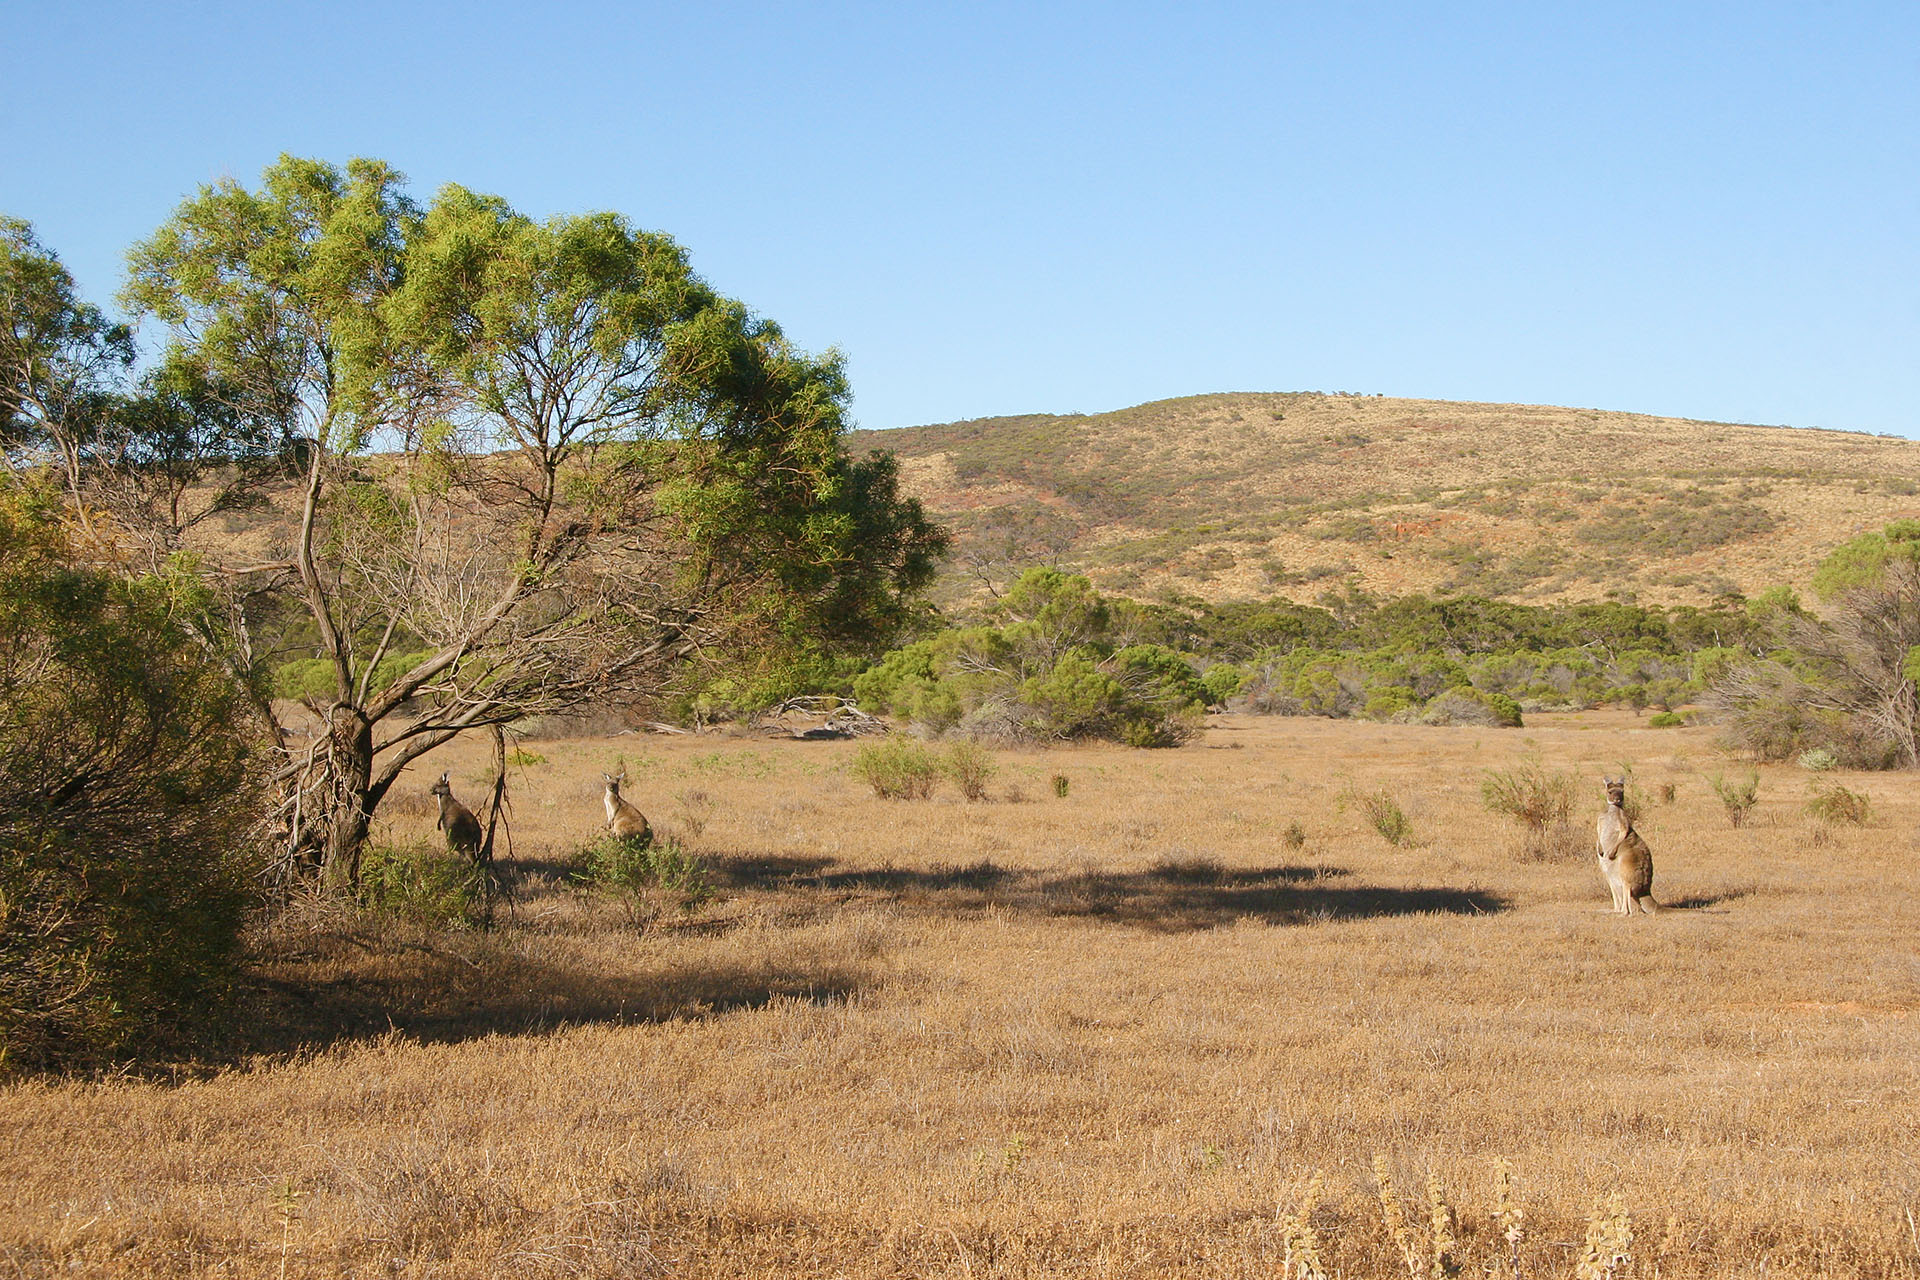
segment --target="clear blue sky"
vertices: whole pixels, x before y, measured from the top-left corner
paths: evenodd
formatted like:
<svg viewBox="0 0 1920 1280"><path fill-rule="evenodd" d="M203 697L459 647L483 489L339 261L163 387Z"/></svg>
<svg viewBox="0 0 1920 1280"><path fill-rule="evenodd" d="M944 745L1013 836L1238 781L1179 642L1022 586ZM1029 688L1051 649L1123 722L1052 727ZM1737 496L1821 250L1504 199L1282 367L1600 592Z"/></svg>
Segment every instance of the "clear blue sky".
<svg viewBox="0 0 1920 1280"><path fill-rule="evenodd" d="M1093 411L1204 391L1314 389L1593 407L1920 435L1920 3L1861 3L1425 4L455 4L251 3L20 4L6 22L0 211L29 219L99 302L119 286L123 252L200 184L226 174L251 182L281 151L331 159L377 155L409 174L420 197L448 180L497 193L534 216L611 207L681 240L706 278L781 323L802 346L846 351L861 425L883 427L1010 413Z"/></svg>

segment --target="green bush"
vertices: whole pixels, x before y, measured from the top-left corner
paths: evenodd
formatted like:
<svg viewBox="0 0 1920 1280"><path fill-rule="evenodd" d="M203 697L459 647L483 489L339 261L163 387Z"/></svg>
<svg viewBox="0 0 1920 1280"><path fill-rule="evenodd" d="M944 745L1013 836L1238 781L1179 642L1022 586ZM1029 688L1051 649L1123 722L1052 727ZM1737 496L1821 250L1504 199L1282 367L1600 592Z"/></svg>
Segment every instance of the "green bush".
<svg viewBox="0 0 1920 1280"><path fill-rule="evenodd" d="M1142 746L1172 746L1191 739L1213 694L1184 656L1156 644L1118 645L1114 610L1085 577L1035 569L1021 576L996 605L996 624L957 629L896 649L852 681L853 694L864 707L910 721L930 732L1048 740L1098 738ZM1133 623L1152 620L1137 606L1124 614ZM1222 674L1215 687L1225 688L1230 676Z"/></svg>
<svg viewBox="0 0 1920 1280"><path fill-rule="evenodd" d="M949 747L941 764L943 770L970 803L985 800L996 769L991 753L985 748L970 742L956 742Z"/></svg>
<svg viewBox="0 0 1920 1280"><path fill-rule="evenodd" d="M1824 772L1838 767L1840 762L1837 756L1832 750L1823 747L1809 750L1799 755L1798 762L1801 767L1811 772Z"/></svg>
<svg viewBox="0 0 1920 1280"><path fill-rule="evenodd" d="M684 913L698 909L714 895L706 863L671 840L655 840L647 843L608 834L582 849L580 879L619 905L631 925L644 932L671 908Z"/></svg>
<svg viewBox="0 0 1920 1280"><path fill-rule="evenodd" d="M1502 694L1483 692L1470 686L1459 686L1446 691L1429 702L1422 715L1422 720L1429 724L1476 724L1494 727L1519 728L1523 724L1521 709L1514 700Z"/></svg>
<svg viewBox="0 0 1920 1280"><path fill-rule="evenodd" d="M881 741L862 744L855 753L849 767L853 775L871 787L877 796L886 799L925 799L930 795L942 771L940 762L923 744L898 738L888 738Z"/></svg>
<svg viewBox="0 0 1920 1280"><path fill-rule="evenodd" d="M1567 849L1574 843L1569 834L1570 817L1577 786L1573 776L1557 771L1549 772L1536 762L1528 762L1508 771L1488 770L1482 778L1482 794L1485 807L1520 824L1523 830L1523 851L1528 858L1542 859Z"/></svg>
<svg viewBox="0 0 1920 1280"><path fill-rule="evenodd" d="M1649 720L1649 727L1658 729L1682 727L1686 725L1687 719L1685 715L1675 712L1667 711L1654 714Z"/></svg>
<svg viewBox="0 0 1920 1280"><path fill-rule="evenodd" d="M489 907L489 888L486 871L468 858L425 843L402 846L375 844L370 844L362 854L360 897L367 907L427 928L469 928L485 922Z"/></svg>
<svg viewBox="0 0 1920 1280"><path fill-rule="evenodd" d="M97 1063L183 1048L191 1029L212 1026L232 989L254 868L245 833L255 817L255 787L241 726L248 722L241 693L176 622L182 584L148 579L129 581L71 566L55 513L34 495L0 481L0 1071Z"/></svg>
<svg viewBox="0 0 1920 1280"><path fill-rule="evenodd" d="M1729 780L1720 774L1713 775L1709 780L1711 786L1723 804L1731 825L1737 828L1743 826L1747 813L1756 805L1759 786L1759 777L1756 771L1750 771L1744 779Z"/></svg>
<svg viewBox="0 0 1920 1280"><path fill-rule="evenodd" d="M1395 798L1385 788L1369 792L1350 791L1345 798L1354 803L1376 832L1391 845L1402 848L1415 840L1412 824Z"/></svg>
<svg viewBox="0 0 1920 1280"><path fill-rule="evenodd" d="M1871 816L1870 800L1865 794L1852 791L1838 784L1815 788L1806 805L1807 813L1819 821L1834 825L1864 825Z"/></svg>

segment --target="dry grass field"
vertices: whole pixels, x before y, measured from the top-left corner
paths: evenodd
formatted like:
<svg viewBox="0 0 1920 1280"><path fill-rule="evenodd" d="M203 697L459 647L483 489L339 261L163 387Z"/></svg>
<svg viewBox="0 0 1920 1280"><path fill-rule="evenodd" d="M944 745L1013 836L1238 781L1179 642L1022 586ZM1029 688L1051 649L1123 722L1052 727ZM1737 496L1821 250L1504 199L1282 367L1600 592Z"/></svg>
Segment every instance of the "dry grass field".
<svg viewBox="0 0 1920 1280"><path fill-rule="evenodd" d="M513 915L494 932L432 933L299 909L265 935L241 1055L176 1078L17 1083L0 1092L0 1276L540 1277L555 1276L1300 1276L1384 1277L1429 1274L1435 1192L1460 1275L1573 1276L1597 1210L1615 1196L1631 1223L1620 1277L1920 1275L1920 902L1911 778L1841 775L1874 801L1867 826L1825 829L1804 814L1811 774L1764 766L1758 808L1734 829L1706 779L1730 767L1705 728L1655 731L1614 712L1537 717L1523 731L1216 717L1198 744L1161 753L1102 747L1000 752L991 801L880 801L846 772L853 745L720 737L529 740L515 778ZM624 759L653 824L709 859L720 895L644 934L566 882L566 860L599 826L598 770ZM1586 844L1603 774L1626 763L1646 793L1660 917L1613 918ZM1523 860L1518 832L1482 808L1481 776L1533 756L1584 781L1578 848L1562 860ZM425 785L449 767L457 793L478 798L486 760L479 744L420 762L385 837L431 836ZM1384 787L1411 817L1413 843L1389 846L1350 799ZM1520 1220L1516 1255L1496 1220L1496 1160L1509 1162ZM1376 1158L1406 1215L1396 1243L1380 1206Z"/></svg>

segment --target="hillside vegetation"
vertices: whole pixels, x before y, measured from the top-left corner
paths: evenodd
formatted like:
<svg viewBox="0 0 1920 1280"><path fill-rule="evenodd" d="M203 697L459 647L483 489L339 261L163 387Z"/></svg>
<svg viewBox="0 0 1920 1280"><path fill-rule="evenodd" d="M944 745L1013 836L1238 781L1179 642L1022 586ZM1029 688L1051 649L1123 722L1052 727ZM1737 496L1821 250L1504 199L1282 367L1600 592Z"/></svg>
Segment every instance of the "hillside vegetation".
<svg viewBox="0 0 1920 1280"><path fill-rule="evenodd" d="M1216 600L1280 595L1305 602L1348 582L1371 594L1466 593L1534 601L1616 598L1668 604L1705 604L1732 592L1752 596L1778 584L1805 588L1822 557L1850 536L1920 512L1920 443L1859 433L1718 423L1558 407L1464 403L1310 393L1201 395L1093 415L1024 415L856 434L849 445L893 449L907 489L956 532L956 549L936 596L955 603L1037 561L1088 573L1101 588L1142 597L1169 591Z"/></svg>

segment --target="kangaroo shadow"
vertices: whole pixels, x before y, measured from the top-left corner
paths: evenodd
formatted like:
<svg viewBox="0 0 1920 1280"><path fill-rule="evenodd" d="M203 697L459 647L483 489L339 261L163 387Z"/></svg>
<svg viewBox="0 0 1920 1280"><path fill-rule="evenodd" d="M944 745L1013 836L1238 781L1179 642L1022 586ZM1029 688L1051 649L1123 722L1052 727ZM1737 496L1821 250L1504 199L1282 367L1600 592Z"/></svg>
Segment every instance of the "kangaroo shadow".
<svg viewBox="0 0 1920 1280"><path fill-rule="evenodd" d="M1137 872L1078 870L1059 872L1006 868L988 860L966 865L937 864L924 869L889 867L840 872L826 871L827 860L791 859L765 877L757 872L763 860L721 859L712 862L719 876L738 889L778 889L823 900L878 899L915 913L974 915L988 910L1039 917L1078 917L1107 920L1158 932L1185 932L1215 928L1249 918L1275 924L1421 914L1468 915L1502 912L1511 905L1503 896L1482 890L1390 887L1341 883L1349 874L1338 868L1284 865L1232 870L1204 860L1163 865Z"/></svg>

